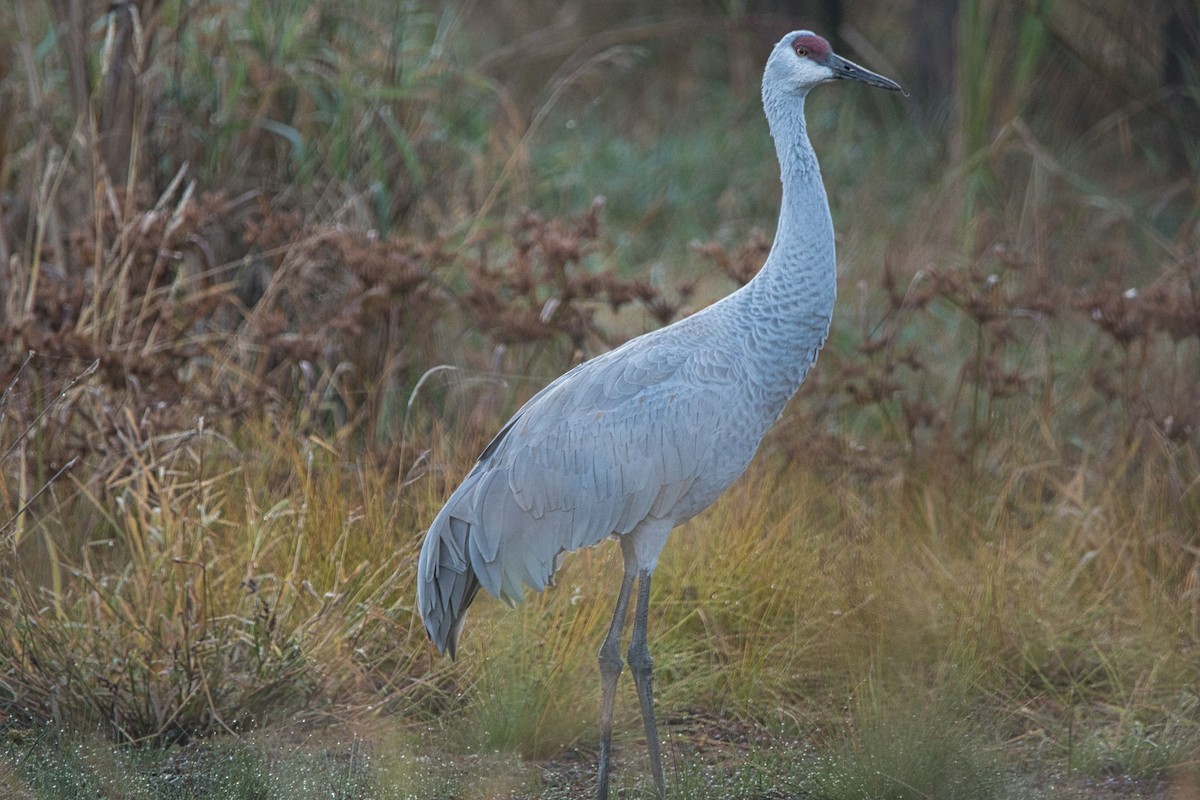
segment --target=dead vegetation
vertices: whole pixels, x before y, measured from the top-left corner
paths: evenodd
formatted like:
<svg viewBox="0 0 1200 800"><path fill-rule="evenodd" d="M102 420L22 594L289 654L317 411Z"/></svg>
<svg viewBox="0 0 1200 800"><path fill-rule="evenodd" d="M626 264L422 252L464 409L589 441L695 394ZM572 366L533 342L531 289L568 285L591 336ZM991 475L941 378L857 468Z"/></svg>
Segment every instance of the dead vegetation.
<svg viewBox="0 0 1200 800"><path fill-rule="evenodd" d="M608 612L604 554L586 553L562 575L563 589L480 626L481 664L434 661L412 611L412 569L421 529L477 448L516 402L571 365L751 280L770 244L750 222L690 247L695 269L622 265L601 198L570 214L521 207L537 142L519 124L523 104L447 59L436 21L415 10L402 31L377 18L340 22L341 8L260 20L239 39L219 7L142 2L115 7L102 31L63 22L63 82L45 86L85 101L44 127L51 101L0 79L16 121L0 131L0 304L0 724L90 726L121 742L176 742L288 718L340 718L386 710L405 720L458 719L468 746L546 755L580 739L597 635ZM895 166L868 181L864 215L880 227L847 225L839 313L826 350L741 493L695 524L697 541L664 563L665 636L679 637L663 688L668 706L730 703L719 712L829 730L845 723L844 701L908 670L902 693L961 668L969 710L1000 717L1010 739L1073 764L1076 726L1093 725L1097 764L1148 763L1160 775L1194 734L1194 650L1200 630L1200 393L1200 271L1195 186L1119 174L1141 194L1117 201L1080 160L1067 165L1018 118L992 139L985 120L959 134L979 147L951 167L911 146L913 165L849 138L830 150L831 185L853 173L855 158ZM229 41L229 57L192 83L171 77ZM891 224L885 184L903 186L905 226ZM905 127L874 109L847 107L857 124ZM101 97L126 98L120 114L77 115ZM695 203L742 209L731 191ZM1025 109L1024 84L994 107ZM1122 110L1117 127L1161 124ZM87 54L104 52L110 68L89 73ZM387 42L357 61L353 42Z"/></svg>

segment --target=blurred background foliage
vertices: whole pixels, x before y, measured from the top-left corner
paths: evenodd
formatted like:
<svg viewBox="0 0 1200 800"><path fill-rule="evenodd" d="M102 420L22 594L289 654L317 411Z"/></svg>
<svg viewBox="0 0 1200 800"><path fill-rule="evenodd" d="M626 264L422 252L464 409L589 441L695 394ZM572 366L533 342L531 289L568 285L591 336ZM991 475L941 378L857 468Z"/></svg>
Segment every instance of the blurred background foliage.
<svg viewBox="0 0 1200 800"><path fill-rule="evenodd" d="M768 440L759 473L699 527L718 540L663 580L677 662L663 665L667 705L729 701L746 717L818 721L811 681L860 687L886 663L938 676L948 661L914 667L918 656L970 635L973 695L992 698L1014 736L1038 734L1076 758L1074 724L1091 713L1098 733L1086 752L1134 762L1152 736L1180 741L1194 708L1200 583L1197 433L1200 411L1200 8L1191 0L944 0L891 2L670 0L661 3L176 0L48 0L0 8L0 650L0 721L88 721L120 741L172 741L355 704L427 720L467 705L465 743L542 755L581 737L576 695L553 691L586 679L608 598L548 597L495 621L488 667L432 661L409 603L420 530L498 422L524 398L572 364L699 308L753 276L768 248L778 201L777 167L757 94L762 62L775 40L797 26L818 30L842 53L905 84L908 98L838 86L816 90L807 108L839 235L839 305L823 359ZM769 567L733 582L729 564L761 564L766 555L815 580L779 600ZM864 609L817 654L812 624L794 609ZM517 645L536 635L549 658L534 665ZM751 534L768 528L790 547L765 547ZM590 553L576 569L608 569Z"/></svg>

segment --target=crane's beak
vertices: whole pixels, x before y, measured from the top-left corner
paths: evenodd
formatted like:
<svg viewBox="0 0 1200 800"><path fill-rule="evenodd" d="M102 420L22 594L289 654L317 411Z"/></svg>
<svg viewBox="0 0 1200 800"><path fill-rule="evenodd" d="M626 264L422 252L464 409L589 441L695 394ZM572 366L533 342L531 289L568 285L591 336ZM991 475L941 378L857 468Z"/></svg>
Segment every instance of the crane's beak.
<svg viewBox="0 0 1200 800"><path fill-rule="evenodd" d="M835 79L851 80L894 91L903 91L901 86L892 80L862 67L846 59L831 52L826 58L824 63L833 71Z"/></svg>

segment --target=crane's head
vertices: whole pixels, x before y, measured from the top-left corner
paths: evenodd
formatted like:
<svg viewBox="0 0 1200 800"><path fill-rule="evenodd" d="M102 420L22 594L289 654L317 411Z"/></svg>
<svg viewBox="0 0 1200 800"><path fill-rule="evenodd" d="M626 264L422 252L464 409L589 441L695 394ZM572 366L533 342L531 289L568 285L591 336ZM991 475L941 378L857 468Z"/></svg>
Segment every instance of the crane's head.
<svg viewBox="0 0 1200 800"><path fill-rule="evenodd" d="M851 80L894 91L901 91L900 85L890 79L866 69L834 53L827 40L813 32L802 30L787 34L775 47L769 58L764 75L764 94L771 91L803 95L816 85L835 80Z"/></svg>

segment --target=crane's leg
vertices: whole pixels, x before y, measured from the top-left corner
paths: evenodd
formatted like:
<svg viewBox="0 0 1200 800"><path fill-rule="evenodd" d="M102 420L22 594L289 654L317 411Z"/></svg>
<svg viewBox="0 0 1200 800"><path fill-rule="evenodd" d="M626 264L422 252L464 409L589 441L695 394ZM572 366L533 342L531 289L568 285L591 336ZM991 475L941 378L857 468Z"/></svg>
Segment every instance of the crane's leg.
<svg viewBox="0 0 1200 800"><path fill-rule="evenodd" d="M651 579L651 571L645 569L640 572L638 583L638 596L634 622L627 658L637 687L648 745L650 765L659 798L665 798L665 783L653 704L652 677L653 662L647 644L648 609Z"/></svg>
<svg viewBox="0 0 1200 800"><path fill-rule="evenodd" d="M632 548L622 540L622 547L625 558L625 569L614 613L608 633L599 651L599 665L602 691L600 724L601 732L597 792L597 800L607 800L611 767L611 748L614 702L617 683L623 664L620 653L622 635L634 581L637 573L636 562Z"/></svg>

